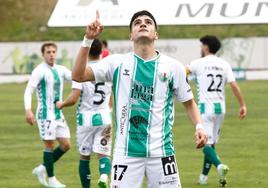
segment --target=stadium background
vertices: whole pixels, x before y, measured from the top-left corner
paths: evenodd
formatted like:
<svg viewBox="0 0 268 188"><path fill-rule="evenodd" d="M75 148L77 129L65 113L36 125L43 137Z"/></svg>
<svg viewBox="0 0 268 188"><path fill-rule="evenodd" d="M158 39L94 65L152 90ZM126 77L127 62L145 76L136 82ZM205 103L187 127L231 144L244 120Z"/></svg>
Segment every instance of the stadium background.
<svg viewBox="0 0 268 188"><path fill-rule="evenodd" d="M242 122L237 119L238 106L231 94L228 86L227 89L227 114L221 140L217 148L225 163L229 165L231 169L228 179L230 183L229 187L240 188L254 188L252 187L264 188L268 187L267 139L268 127L268 102L266 98L268 91L267 80L261 81L243 81L239 82L247 103L249 112L248 117ZM40 187L35 177L31 175L32 168L41 162L42 149L37 132L37 126L31 127L26 124L24 119L23 98L23 94L26 83L19 84L11 83L9 84L0 84L0 187L7 188L15 188L19 187L30 188ZM84 28L48 28L46 25L49 17L57 1L55 0L40 1L28 0L0 0L0 18L1 22L0 33L0 42L47 41L45 40L66 41L80 41L83 35ZM175 145L177 149L177 159L180 170L182 183L184 188L189 188L200 187L195 183L200 172L202 157L201 151L194 149L193 130L180 104L177 104L176 117L174 129ZM214 34L223 39L231 37L267 37L268 33L268 27L265 25L229 25L187 26L161 26L159 31L161 38L170 39L198 38L203 35L208 34ZM75 125L74 116L75 107L63 110L68 121L72 131L72 149L56 166L56 172L60 180L72 188L79 187L79 179L77 171L77 164L78 156L75 146ZM111 40L115 40L128 39L128 27L108 27L102 35L102 39ZM93 187L96 187L97 175L97 162L94 157L91 163L93 175ZM217 187L217 181L215 169L210 174L209 184L207 188ZM65 96L66 97L71 88L66 83Z"/></svg>

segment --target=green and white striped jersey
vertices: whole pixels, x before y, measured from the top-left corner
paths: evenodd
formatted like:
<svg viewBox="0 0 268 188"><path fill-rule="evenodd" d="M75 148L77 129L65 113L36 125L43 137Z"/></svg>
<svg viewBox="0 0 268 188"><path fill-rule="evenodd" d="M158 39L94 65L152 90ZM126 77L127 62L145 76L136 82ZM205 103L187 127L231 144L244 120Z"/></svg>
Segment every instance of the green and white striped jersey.
<svg viewBox="0 0 268 188"><path fill-rule="evenodd" d="M77 108L77 123L78 125L82 125L83 119L85 119L86 118L82 116L88 115L89 116L93 114L99 114L102 120L103 119L109 119L109 122L111 122L111 110L109 105L111 94L111 89L112 83L110 82L97 82L99 83L93 82L80 82L72 81L72 88L75 89L81 90L80 99L80 101ZM97 63L96 61L91 61L90 64Z"/></svg>
<svg viewBox="0 0 268 188"><path fill-rule="evenodd" d="M167 56L158 53L157 57L146 61L132 53L121 55L111 55L103 59L100 63L96 64L90 65L94 73L97 82L101 82L108 81L113 82L114 102L114 107L116 115L116 127L115 132L116 136L114 148L115 155L121 155L137 157L156 157L169 156L174 154L173 138L172 133L172 128L174 121L174 96L180 101L185 102L193 98L191 88L187 82L185 69L181 63Z"/></svg>
<svg viewBox="0 0 268 188"><path fill-rule="evenodd" d="M55 63L53 67L43 62L34 69L28 82L28 85L36 89L38 103L36 115L37 119L55 120L56 119L64 118L62 111L55 107L55 101L61 101L62 99L64 80L71 81L71 72L65 67L61 65L56 65Z"/></svg>
<svg viewBox="0 0 268 188"><path fill-rule="evenodd" d="M225 61L221 58L214 55L208 55L208 56L192 61L188 66L190 71L196 78L197 83L198 101L199 108L201 114L225 114L226 109L225 102L225 93L224 88L226 83L234 82L235 80L230 64Z"/></svg>

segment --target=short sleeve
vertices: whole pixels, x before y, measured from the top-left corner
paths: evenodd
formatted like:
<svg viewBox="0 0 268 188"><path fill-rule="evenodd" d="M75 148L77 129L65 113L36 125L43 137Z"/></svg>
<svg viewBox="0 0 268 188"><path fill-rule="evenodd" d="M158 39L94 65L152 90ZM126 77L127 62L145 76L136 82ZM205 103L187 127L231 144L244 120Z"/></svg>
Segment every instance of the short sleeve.
<svg viewBox="0 0 268 188"><path fill-rule="evenodd" d="M64 67L63 68L64 74L64 78L69 81L73 80L72 79L71 76L71 72L68 68Z"/></svg>
<svg viewBox="0 0 268 188"><path fill-rule="evenodd" d="M175 66L177 67L176 68L174 74L174 92L177 100L178 100L181 102L185 102L192 99L193 97L192 91L187 78L186 71L183 65L179 64Z"/></svg>
<svg viewBox="0 0 268 188"><path fill-rule="evenodd" d="M227 81L228 83L236 81L235 80L235 78L231 67L229 63L227 63Z"/></svg>
<svg viewBox="0 0 268 188"><path fill-rule="evenodd" d="M111 55L101 60L97 63L89 64L93 72L95 77L95 81L98 82L112 82L114 70L115 62L120 60L113 55Z"/></svg>
<svg viewBox="0 0 268 188"><path fill-rule="evenodd" d="M187 66L186 66L188 70L189 70L191 74L195 75L196 73L196 65L195 61L190 62Z"/></svg>

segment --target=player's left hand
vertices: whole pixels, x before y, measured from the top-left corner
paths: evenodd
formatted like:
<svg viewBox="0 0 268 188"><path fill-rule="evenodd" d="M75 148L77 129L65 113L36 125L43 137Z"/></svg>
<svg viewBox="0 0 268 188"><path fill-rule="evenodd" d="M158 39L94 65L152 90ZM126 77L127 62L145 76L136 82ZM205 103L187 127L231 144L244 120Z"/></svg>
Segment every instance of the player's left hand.
<svg viewBox="0 0 268 188"><path fill-rule="evenodd" d="M240 119L244 119L247 113L247 109L245 105L244 105L240 107L239 116Z"/></svg>
<svg viewBox="0 0 268 188"><path fill-rule="evenodd" d="M197 129L195 133L196 148L198 149L204 147L207 142L208 138L206 133L205 133L204 129Z"/></svg>

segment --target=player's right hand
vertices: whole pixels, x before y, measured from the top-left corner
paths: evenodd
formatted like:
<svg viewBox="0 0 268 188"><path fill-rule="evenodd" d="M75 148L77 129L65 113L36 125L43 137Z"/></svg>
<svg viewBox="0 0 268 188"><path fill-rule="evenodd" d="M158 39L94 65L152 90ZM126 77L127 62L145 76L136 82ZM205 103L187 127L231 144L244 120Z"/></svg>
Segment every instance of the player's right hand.
<svg viewBox="0 0 268 188"><path fill-rule="evenodd" d="M26 122L33 126L35 121L35 119L34 115L31 110L26 110L26 116L25 114L26 118Z"/></svg>
<svg viewBox="0 0 268 188"><path fill-rule="evenodd" d="M62 109L62 102L61 101L57 101L56 103L56 107L59 109Z"/></svg>
<svg viewBox="0 0 268 188"><path fill-rule="evenodd" d="M103 30L103 26L100 21L99 11L97 9L96 14L96 18L93 22L88 25L87 24L85 36L87 39L93 39L97 38L97 37Z"/></svg>
<svg viewBox="0 0 268 188"><path fill-rule="evenodd" d="M239 116L239 117L241 120L244 119L247 113L247 109L246 105L244 105L240 107Z"/></svg>

